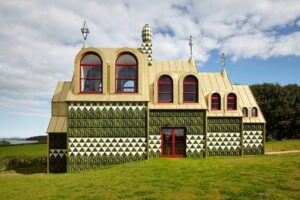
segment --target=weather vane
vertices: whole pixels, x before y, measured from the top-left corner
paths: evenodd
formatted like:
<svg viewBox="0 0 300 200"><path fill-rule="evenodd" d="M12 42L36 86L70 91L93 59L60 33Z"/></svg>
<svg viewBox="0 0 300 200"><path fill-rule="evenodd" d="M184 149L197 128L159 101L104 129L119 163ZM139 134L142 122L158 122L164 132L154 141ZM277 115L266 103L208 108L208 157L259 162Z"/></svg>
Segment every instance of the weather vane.
<svg viewBox="0 0 300 200"><path fill-rule="evenodd" d="M224 52L223 51L220 58L222 63L222 67L225 68L226 64L226 56Z"/></svg>
<svg viewBox="0 0 300 200"><path fill-rule="evenodd" d="M90 33L86 22L85 20L83 26L81 29L82 34L85 41L86 41L88 34Z"/></svg>
<svg viewBox="0 0 300 200"><path fill-rule="evenodd" d="M193 37L191 34L189 40L190 51L191 57L193 52L192 49L193 51L192 46L194 45L193 41Z"/></svg>

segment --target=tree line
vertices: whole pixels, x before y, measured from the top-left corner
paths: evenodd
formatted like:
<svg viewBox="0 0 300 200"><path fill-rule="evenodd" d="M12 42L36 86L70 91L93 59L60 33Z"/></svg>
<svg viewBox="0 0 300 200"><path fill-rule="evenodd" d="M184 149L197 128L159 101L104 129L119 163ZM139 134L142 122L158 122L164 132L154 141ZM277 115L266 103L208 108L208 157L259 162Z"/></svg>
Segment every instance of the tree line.
<svg viewBox="0 0 300 200"><path fill-rule="evenodd" d="M280 140L285 139L300 138L300 86L293 84L282 86L278 84L265 83L261 84L252 85L251 89L262 112L266 120L267 140L271 140L273 139Z"/></svg>

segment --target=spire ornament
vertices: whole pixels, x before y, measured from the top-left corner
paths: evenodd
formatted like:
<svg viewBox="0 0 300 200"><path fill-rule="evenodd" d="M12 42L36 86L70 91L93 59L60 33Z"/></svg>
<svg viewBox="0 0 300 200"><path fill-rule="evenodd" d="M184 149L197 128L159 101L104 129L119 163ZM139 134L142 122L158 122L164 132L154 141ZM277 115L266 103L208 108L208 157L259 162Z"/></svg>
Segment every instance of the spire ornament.
<svg viewBox="0 0 300 200"><path fill-rule="evenodd" d="M226 65L226 55L223 51L220 57L221 62L222 64L222 68L225 69Z"/></svg>
<svg viewBox="0 0 300 200"><path fill-rule="evenodd" d="M190 35L189 42L190 50L190 54L192 58L193 52L192 46L194 45L193 41L193 37L194 36Z"/></svg>
<svg viewBox="0 0 300 200"><path fill-rule="evenodd" d="M87 25L86 21L84 21L83 26L81 29L82 37L83 35L84 42L85 44L88 35L90 32Z"/></svg>

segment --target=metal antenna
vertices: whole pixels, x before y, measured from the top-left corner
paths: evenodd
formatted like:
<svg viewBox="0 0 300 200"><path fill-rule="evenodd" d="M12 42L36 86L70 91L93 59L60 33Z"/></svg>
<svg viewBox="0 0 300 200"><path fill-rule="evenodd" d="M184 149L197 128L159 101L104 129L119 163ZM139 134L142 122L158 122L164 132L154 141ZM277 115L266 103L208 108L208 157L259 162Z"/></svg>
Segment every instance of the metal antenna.
<svg viewBox="0 0 300 200"><path fill-rule="evenodd" d="M81 29L82 35L85 42L89 33L90 33L86 22L85 20L83 26Z"/></svg>
<svg viewBox="0 0 300 200"><path fill-rule="evenodd" d="M223 69L226 67L226 56L224 52L222 52L221 57L220 57Z"/></svg>
<svg viewBox="0 0 300 200"><path fill-rule="evenodd" d="M191 57L193 53L193 51L192 46L194 45L193 41L193 37L191 34L189 40L190 51Z"/></svg>

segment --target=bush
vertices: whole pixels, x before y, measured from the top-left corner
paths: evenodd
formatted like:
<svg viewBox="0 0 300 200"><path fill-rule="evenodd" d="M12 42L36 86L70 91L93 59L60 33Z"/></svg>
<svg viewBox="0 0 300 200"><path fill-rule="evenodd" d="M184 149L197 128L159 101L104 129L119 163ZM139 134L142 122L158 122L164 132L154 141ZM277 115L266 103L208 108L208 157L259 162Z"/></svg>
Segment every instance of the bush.
<svg viewBox="0 0 300 200"><path fill-rule="evenodd" d="M47 156L33 156L23 155L20 155L16 156L7 156L0 158L0 172L14 170L17 172L22 173L34 173L43 172L43 173L47 172Z"/></svg>
<svg viewBox="0 0 300 200"><path fill-rule="evenodd" d="M7 146L11 145L11 143L5 140L1 140L0 142L0 146Z"/></svg>

